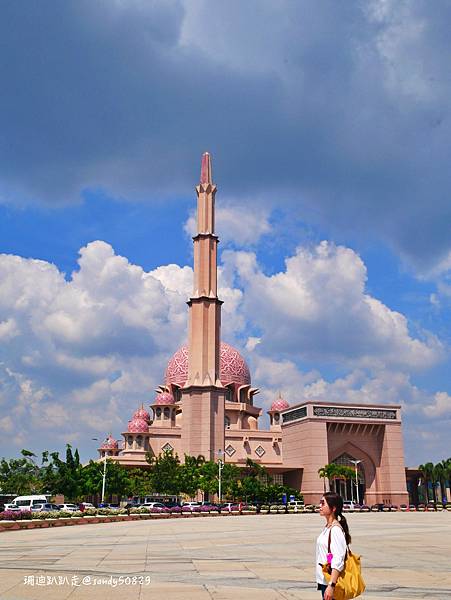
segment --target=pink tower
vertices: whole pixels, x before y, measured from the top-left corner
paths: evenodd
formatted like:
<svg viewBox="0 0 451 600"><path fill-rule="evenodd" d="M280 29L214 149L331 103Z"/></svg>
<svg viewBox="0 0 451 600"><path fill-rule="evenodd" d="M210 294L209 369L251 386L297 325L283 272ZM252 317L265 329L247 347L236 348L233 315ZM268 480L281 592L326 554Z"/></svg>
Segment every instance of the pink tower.
<svg viewBox="0 0 451 600"><path fill-rule="evenodd" d="M220 380L220 346L221 308L222 302L217 297L217 251L218 239L214 232L215 218L215 199L216 187L212 181L211 159L209 153L204 153L202 157L200 184L196 186L197 198L197 233L194 237L194 277L193 294L189 301L188 378L182 390L182 407L183 413L182 446L187 454L196 456L202 454L208 460L216 460L219 452L224 450L224 415L226 391Z"/></svg>

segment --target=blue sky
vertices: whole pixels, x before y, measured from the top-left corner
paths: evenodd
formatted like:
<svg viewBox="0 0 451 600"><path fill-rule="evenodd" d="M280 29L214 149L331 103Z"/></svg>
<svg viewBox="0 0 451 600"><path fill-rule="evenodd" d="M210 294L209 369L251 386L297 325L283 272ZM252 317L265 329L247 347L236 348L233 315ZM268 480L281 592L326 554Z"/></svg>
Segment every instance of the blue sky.
<svg viewBox="0 0 451 600"><path fill-rule="evenodd" d="M118 437L138 404L151 402L155 386L161 382L167 360L186 337L186 299L190 293L192 216L202 151L211 151L216 184L224 339L238 346L249 363L265 409L280 389L291 404L309 398L335 401L394 402L403 404L406 459L409 465L450 456L451 407L449 314L451 293L451 219L449 153L451 80L448 73L450 7L445 3L372 1L368 3L232 1L79 2L12 3L1 7L0 102L0 455L14 455L20 448L61 450L67 441L80 448L83 459L94 454L91 439L111 432Z"/></svg>

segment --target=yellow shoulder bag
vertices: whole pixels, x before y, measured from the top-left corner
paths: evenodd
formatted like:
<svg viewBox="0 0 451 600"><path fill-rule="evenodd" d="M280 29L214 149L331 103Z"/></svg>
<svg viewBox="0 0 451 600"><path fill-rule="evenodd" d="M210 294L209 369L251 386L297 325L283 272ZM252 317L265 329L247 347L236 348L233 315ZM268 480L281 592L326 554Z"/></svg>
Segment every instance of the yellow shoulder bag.
<svg viewBox="0 0 451 600"><path fill-rule="evenodd" d="M362 577L361 570L360 556L353 554L348 546L346 554L344 568L339 576L334 589L334 600L349 600L360 596L365 590L365 583ZM331 568L330 564L326 562L322 567L324 576L328 583L331 575ZM331 539L331 530L330 528L328 542L328 552L330 555Z"/></svg>

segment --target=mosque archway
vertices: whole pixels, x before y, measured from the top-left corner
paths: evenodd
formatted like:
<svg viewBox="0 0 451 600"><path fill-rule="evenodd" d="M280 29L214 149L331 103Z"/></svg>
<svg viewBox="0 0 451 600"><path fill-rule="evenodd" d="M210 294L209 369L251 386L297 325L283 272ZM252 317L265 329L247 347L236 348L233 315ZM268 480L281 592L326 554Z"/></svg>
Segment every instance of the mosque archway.
<svg viewBox="0 0 451 600"><path fill-rule="evenodd" d="M365 496L366 488L365 473L361 460L356 466L356 461L359 461L355 457L347 453L343 453L331 462L334 464L350 467L355 471L357 466L357 477L351 480L335 479L331 482L331 490L339 494L346 501L350 501L363 503L363 500ZM357 478L358 483L355 482Z"/></svg>

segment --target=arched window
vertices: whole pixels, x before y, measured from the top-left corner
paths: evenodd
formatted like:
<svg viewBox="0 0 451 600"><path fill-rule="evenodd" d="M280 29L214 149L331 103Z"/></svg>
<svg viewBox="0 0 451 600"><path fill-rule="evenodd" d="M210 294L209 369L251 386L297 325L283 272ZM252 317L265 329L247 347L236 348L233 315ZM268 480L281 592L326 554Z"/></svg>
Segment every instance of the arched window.
<svg viewBox="0 0 451 600"><path fill-rule="evenodd" d="M142 437L140 434L136 439L137 443L137 447L140 448L142 447Z"/></svg>
<svg viewBox="0 0 451 600"><path fill-rule="evenodd" d="M231 425L230 417L226 415L224 418L225 429L230 429Z"/></svg>
<svg viewBox="0 0 451 600"><path fill-rule="evenodd" d="M170 409L167 407L165 407L164 410L164 415L165 419L168 419L170 415Z"/></svg>
<svg viewBox="0 0 451 600"><path fill-rule="evenodd" d="M161 418L161 409L159 406L156 410L156 416L158 419Z"/></svg>

